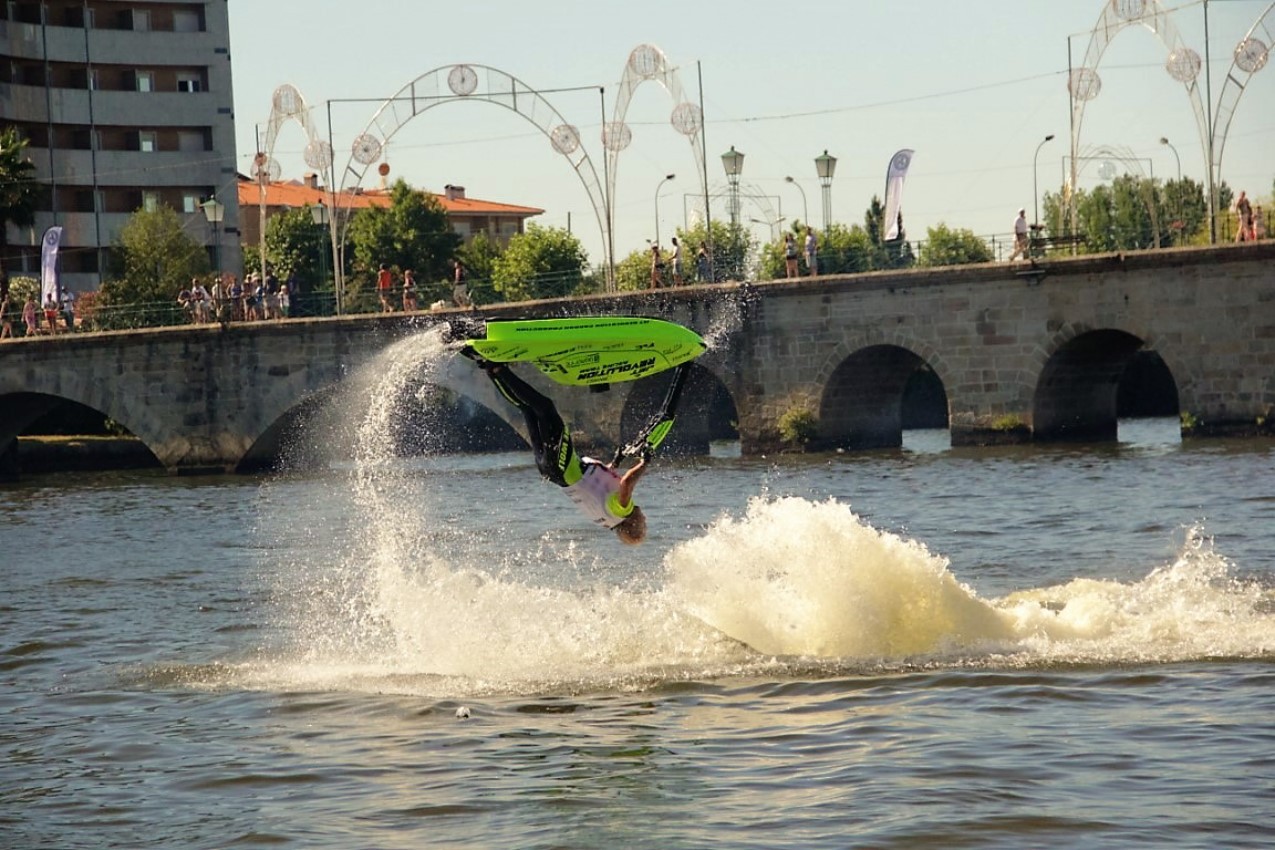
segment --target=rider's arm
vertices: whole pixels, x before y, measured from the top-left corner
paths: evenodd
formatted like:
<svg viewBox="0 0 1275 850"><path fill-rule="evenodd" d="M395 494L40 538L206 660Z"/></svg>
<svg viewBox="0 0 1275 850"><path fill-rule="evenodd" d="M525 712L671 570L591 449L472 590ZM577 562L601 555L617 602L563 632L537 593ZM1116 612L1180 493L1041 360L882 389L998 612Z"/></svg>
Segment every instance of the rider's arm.
<svg viewBox="0 0 1275 850"><path fill-rule="evenodd" d="M623 506L627 506L632 503L632 493L639 479L646 469L646 458L641 458L639 462L625 472L621 479L618 495L619 502Z"/></svg>

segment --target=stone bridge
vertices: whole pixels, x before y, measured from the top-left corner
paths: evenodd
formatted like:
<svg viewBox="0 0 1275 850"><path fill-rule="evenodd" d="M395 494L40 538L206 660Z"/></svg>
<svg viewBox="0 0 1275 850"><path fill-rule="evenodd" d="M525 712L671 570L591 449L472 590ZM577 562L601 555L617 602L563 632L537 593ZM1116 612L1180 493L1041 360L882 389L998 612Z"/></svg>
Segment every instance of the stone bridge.
<svg viewBox="0 0 1275 850"><path fill-rule="evenodd" d="M604 314L654 315L694 327L712 346L697 362L674 435L686 451L706 451L709 438L737 436L745 455L775 450L784 434L803 425L814 449L900 446L903 428L921 421L950 428L953 444L1114 439L1125 394L1151 390L1182 415L1186 434L1269 434L1275 405L1275 241L1253 244L878 273L737 285L731 284L495 306L477 311L479 318ZM495 396L469 363L442 355L433 326L458 314L436 314L345 317L67 335L0 342L0 454L13 460L15 437L45 412L68 400L98 410L136 435L169 470L179 473L261 469L275 464L290 436L324 407L366 408L390 389L408 384L449 390L408 394L427 419L431 405L451 404L446 420L464 431L480 417L499 416L520 430L516 412ZM609 445L638 428L664 390L659 377L599 393L552 388L566 418L585 444ZM400 380L377 389L377 378L407 369Z"/></svg>

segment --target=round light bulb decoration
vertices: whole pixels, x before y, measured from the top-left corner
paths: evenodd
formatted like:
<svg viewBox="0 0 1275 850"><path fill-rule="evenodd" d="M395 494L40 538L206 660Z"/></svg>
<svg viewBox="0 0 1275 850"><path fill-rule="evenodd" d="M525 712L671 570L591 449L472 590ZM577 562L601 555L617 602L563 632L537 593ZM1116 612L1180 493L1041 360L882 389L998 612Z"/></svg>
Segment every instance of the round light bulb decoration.
<svg viewBox="0 0 1275 850"><path fill-rule="evenodd" d="M1110 161L1104 161L1100 166L1098 170L1099 177L1103 180L1106 181L1112 180L1116 175L1117 171L1116 166Z"/></svg>
<svg viewBox="0 0 1275 850"><path fill-rule="evenodd" d="M550 134L551 143L554 149L561 154L568 155L577 150L580 145L580 137L577 128L567 123L554 127Z"/></svg>
<svg viewBox="0 0 1275 850"><path fill-rule="evenodd" d="M1101 90L1101 80L1097 72L1089 68L1074 69L1070 76L1068 87L1073 98L1080 101L1088 101L1097 97Z"/></svg>
<svg viewBox="0 0 1275 850"><path fill-rule="evenodd" d="M319 169L330 166L332 161L332 148L325 140L315 140L308 143L304 152L304 160L309 167Z"/></svg>
<svg viewBox="0 0 1275 850"><path fill-rule="evenodd" d="M687 102L682 102L675 107L671 115L670 122L676 131L686 136L692 136L699 132L702 125L701 111L697 105Z"/></svg>
<svg viewBox="0 0 1275 850"><path fill-rule="evenodd" d="M625 122L609 122L604 125L602 135L602 141L605 148L610 151L622 151L630 145L632 140L632 132Z"/></svg>
<svg viewBox="0 0 1275 850"><path fill-rule="evenodd" d="M362 165L369 165L380 157L382 149L381 142L370 134L362 134L353 141L352 148L352 157Z"/></svg>
<svg viewBox="0 0 1275 850"><path fill-rule="evenodd" d="M659 49L649 44L641 44L631 52L628 62L629 68L636 74L646 79L654 77L659 71L662 63Z"/></svg>
<svg viewBox="0 0 1275 850"><path fill-rule="evenodd" d="M1166 62L1166 70L1173 79L1183 83L1189 83L1197 78L1202 66L1201 58L1197 52L1189 48L1183 48L1171 52Z"/></svg>
<svg viewBox="0 0 1275 850"><path fill-rule="evenodd" d="M1235 64L1242 70L1248 73L1254 73L1260 70L1266 65L1269 58L1269 47L1259 39L1250 36L1238 44L1234 53Z"/></svg>
<svg viewBox="0 0 1275 850"><path fill-rule="evenodd" d="M451 69L448 75L448 86L455 95L466 96L473 94L476 89L478 81L477 75L473 68L464 64L458 64Z"/></svg>
<svg viewBox="0 0 1275 850"><path fill-rule="evenodd" d="M273 93L272 102L276 111L280 114L286 116L291 116L296 114L300 111L303 100L296 88L288 83L277 88Z"/></svg>
<svg viewBox="0 0 1275 850"><path fill-rule="evenodd" d="M1143 17L1146 11L1146 0L1112 0L1112 6L1116 13L1122 20L1129 21L1137 20Z"/></svg>

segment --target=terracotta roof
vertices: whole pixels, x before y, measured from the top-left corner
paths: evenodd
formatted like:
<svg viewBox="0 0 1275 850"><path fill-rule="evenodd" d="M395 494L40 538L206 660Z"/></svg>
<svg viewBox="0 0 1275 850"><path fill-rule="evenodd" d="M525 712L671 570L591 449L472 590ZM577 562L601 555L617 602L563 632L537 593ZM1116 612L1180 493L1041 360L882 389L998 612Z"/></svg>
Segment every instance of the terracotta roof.
<svg viewBox="0 0 1275 850"><path fill-rule="evenodd" d="M330 204L332 200L325 188L315 188L298 181L269 182L266 187L266 202L268 207L283 207L288 208L309 207L319 203ZM446 195L431 193L449 215L501 215L527 217L543 214L544 209L495 202L471 198L448 199ZM390 192L377 189L356 193L346 192L338 197L339 207L360 209L375 206L384 207L390 205ZM260 196L257 182L241 174L238 183L238 201L241 207L259 206Z"/></svg>

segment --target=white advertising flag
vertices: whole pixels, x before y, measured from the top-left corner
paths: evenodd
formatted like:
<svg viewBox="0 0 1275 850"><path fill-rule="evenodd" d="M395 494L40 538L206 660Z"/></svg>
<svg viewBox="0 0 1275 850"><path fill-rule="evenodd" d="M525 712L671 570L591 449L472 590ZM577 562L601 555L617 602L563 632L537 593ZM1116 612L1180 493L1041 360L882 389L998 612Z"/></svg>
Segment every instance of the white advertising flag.
<svg viewBox="0 0 1275 850"><path fill-rule="evenodd" d="M899 217L904 180L914 153L913 149L901 149L891 158L888 170L885 194L885 207L883 223L886 231L884 238L887 241L899 238Z"/></svg>
<svg viewBox="0 0 1275 850"><path fill-rule="evenodd" d="M52 297L54 302L59 302L59 279L57 266L58 252L63 231L62 226L52 226L47 229L42 239L41 266L41 292L42 304Z"/></svg>

